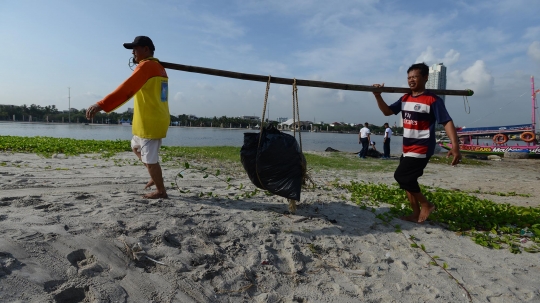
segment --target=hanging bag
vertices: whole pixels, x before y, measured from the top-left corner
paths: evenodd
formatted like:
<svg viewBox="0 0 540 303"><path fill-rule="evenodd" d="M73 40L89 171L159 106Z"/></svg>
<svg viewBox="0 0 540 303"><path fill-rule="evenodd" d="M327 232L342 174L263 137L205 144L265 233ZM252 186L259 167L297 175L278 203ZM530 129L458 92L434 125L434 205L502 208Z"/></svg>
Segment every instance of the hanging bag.
<svg viewBox="0 0 540 303"><path fill-rule="evenodd" d="M252 183L257 187L282 197L289 199L289 208L292 213L296 210L296 204L292 201L300 201L301 190L306 172L306 161L301 149L295 137L280 131L271 124L264 128L265 115L270 81L270 77L267 84L261 124L261 131L258 133L244 133L244 143L240 152L242 164ZM293 102L295 92L293 89Z"/></svg>

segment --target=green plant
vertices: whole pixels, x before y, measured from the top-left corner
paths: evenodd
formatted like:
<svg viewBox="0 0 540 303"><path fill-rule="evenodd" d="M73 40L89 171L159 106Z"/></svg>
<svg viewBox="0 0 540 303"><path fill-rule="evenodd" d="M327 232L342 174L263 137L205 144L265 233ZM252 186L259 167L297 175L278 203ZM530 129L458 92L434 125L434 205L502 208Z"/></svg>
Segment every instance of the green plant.
<svg viewBox="0 0 540 303"><path fill-rule="evenodd" d="M203 174L202 178L205 179L211 175L223 182L227 184L227 189L233 188L242 193L233 196L235 199L246 198L250 198L262 192L264 192L256 188L253 190L245 190L244 186L242 183L238 186L231 183L232 179L231 177L224 178L220 177L221 172L218 168L215 173L208 171L207 167L192 167L188 162L184 162L184 169L177 173L175 178L175 182L171 184L176 186L180 193L190 193L190 190L182 190L178 184L178 180L184 178L184 172L191 170L198 172ZM208 196L209 197L220 197L212 192L206 192L202 191L197 195L200 197ZM270 192L264 191L265 195L272 195ZM225 196L225 198L229 199L229 196Z"/></svg>
<svg viewBox="0 0 540 303"><path fill-rule="evenodd" d="M416 239L413 235L407 236L402 230L399 224L392 224L392 220L404 211L406 205L403 203L405 196L404 191L394 186L383 184L362 183L353 182L349 185L334 184L347 189L351 192L351 199L363 209L369 210L374 213L376 212L375 207L381 206L379 201L384 201L385 197L393 201L391 210L387 212L376 214L375 217L383 222L383 224L392 226L396 232L405 235L407 239L412 242L410 246L414 248L420 248L431 260L429 264L440 267L443 270L465 291L470 302L472 302L472 298L469 292L464 285L451 274L448 270L448 265L445 261L443 264L438 263L439 256L433 256L427 252L425 246L417 243Z"/></svg>
<svg viewBox="0 0 540 303"><path fill-rule="evenodd" d="M499 204L486 199L482 199L468 193L424 186L420 186L426 198L437 206L437 211L429 217L430 221L437 222L448 229L471 237L477 244L494 249L508 248L512 253L518 253L522 251L533 252L539 252L538 247L540 243L540 208L515 206L508 204ZM395 185L377 184L358 182L352 182L348 185L334 184L348 190L351 194L351 201L355 202L361 209L373 209L383 202L391 206L389 212L378 214L376 217L387 223L393 219L410 213L405 192ZM520 236L520 232L525 229L530 231ZM521 242L523 238L527 239L527 244ZM489 240L486 236L485 232L489 232Z"/></svg>
<svg viewBox="0 0 540 303"><path fill-rule="evenodd" d="M452 278L466 293L467 297L471 303L472 301L472 297L466 287L458 280L448 271L448 265L445 261L441 264L437 261L441 259L440 258L440 257L436 255L432 255L427 252L426 248L423 243L419 245L416 238L412 235L408 237L408 240L412 242L410 245L413 248L418 248L422 250L424 254L426 254L431 261L428 263L431 265L440 267L440 268L446 272L448 276Z"/></svg>
<svg viewBox="0 0 540 303"><path fill-rule="evenodd" d="M0 151L18 152L25 153L35 153L46 157L50 157L54 154L62 153L68 155L76 155L88 153L100 153L104 157L109 157L118 152L131 151L130 143L126 140L80 140L65 138L38 137L0 136Z"/></svg>

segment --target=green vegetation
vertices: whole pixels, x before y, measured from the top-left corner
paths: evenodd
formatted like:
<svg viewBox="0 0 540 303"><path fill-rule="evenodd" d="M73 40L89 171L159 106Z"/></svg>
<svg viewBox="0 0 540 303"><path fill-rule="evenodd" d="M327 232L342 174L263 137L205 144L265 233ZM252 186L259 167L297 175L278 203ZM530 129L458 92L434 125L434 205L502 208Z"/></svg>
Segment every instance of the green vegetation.
<svg viewBox="0 0 540 303"><path fill-rule="evenodd" d="M476 243L486 247L498 249L506 247L513 253L518 253L522 250L530 252L540 252L540 208L513 206L509 204L498 204L486 199L482 199L464 192L421 186L426 198L437 206L437 211L429 216L430 221L439 223L443 226L462 235L470 236ZM389 212L377 214L376 217L384 222L389 223L395 218L410 214L411 210L408 204L405 192L395 185L377 184L358 182L352 182L347 185L336 185L348 190L351 194L351 200L357 204L363 209L371 209L374 213L375 207L379 207L381 202L390 204Z"/></svg>
<svg viewBox="0 0 540 303"><path fill-rule="evenodd" d="M312 169L316 171L333 169L332 170L356 171L375 172L388 172L394 170L398 163L395 161L383 161L376 159L369 158L365 160L359 159L356 154L339 152L330 153L323 155L314 154L307 152L309 153L304 153L308 165L308 169Z"/></svg>
<svg viewBox="0 0 540 303"><path fill-rule="evenodd" d="M110 156L119 152L131 151L130 141L126 140L80 140L65 138L39 137L0 136L0 151L18 152L25 153L35 153L46 157L50 157L54 154L62 153L68 155L76 155L92 153L100 153L104 156Z"/></svg>

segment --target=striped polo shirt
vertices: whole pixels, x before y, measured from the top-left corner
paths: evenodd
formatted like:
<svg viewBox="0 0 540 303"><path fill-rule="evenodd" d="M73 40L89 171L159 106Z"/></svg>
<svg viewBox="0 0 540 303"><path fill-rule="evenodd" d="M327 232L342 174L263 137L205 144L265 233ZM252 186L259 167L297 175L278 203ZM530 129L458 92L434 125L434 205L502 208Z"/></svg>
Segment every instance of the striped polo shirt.
<svg viewBox="0 0 540 303"><path fill-rule="evenodd" d="M389 106L396 116L400 112L402 113L404 133L403 136L403 156L407 157L424 158L432 156L434 152L436 143L435 132L435 123L444 124L452 120L447 111L442 99L436 95L426 90L423 94L416 96L409 94L405 94L396 102Z"/></svg>

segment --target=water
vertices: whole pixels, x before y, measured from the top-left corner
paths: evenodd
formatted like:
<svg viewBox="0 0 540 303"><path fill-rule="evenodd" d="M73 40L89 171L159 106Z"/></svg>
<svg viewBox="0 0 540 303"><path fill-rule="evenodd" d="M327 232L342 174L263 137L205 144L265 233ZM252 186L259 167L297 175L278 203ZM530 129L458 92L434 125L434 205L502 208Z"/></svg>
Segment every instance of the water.
<svg viewBox="0 0 540 303"><path fill-rule="evenodd" d="M42 136L62 138L108 140L128 140L132 138L131 126L91 124L90 125L78 124L29 123L0 122L0 135L22 136L27 137ZM234 146L241 147L243 143L243 133L248 132L259 132L255 130L185 127L170 127L167 136L163 141L163 145L170 146ZM341 133L325 133L301 132L303 151L323 151L328 147L347 152L360 152L361 146L358 142L358 133L349 134ZM392 137L391 144L391 154L400 154L402 147L402 137ZM376 142L377 150L382 152L383 146L383 135L371 135L372 141ZM286 130L285 133L294 134Z"/></svg>

